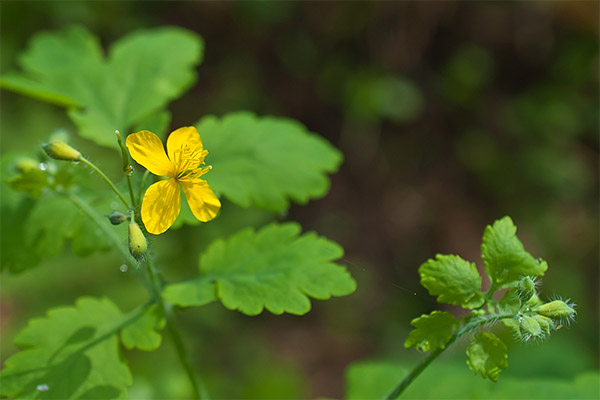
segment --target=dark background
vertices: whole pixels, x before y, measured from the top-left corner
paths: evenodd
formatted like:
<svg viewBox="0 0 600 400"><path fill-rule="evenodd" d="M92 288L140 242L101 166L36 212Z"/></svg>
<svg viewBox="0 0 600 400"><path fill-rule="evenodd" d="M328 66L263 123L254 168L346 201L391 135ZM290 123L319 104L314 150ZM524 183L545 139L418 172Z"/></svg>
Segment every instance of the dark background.
<svg viewBox="0 0 600 400"><path fill-rule="evenodd" d="M342 150L346 161L332 179L330 195L303 206L293 205L286 217L345 246L344 262L358 282L358 290L351 296L313 304L313 311L304 317L262 315L253 319L227 311L217 304L181 313L186 339L214 397L293 397L342 396L345 366L354 361L375 358L413 365L421 355L403 349L412 318L439 307L419 284L418 266L437 253L454 253L481 265L479 245L485 225L510 214L528 251L547 260L550 267L542 286L543 298L568 297L578 304L577 324L556 333L548 343L510 347L508 376L569 378L598 366L598 2L17 2L1 2L1 70L16 69L16 57L34 33L80 23L99 36L105 46L136 29L172 24L194 30L205 39L206 49L197 84L169 107L173 115L172 128L192 124L204 115L245 109L261 114L295 118ZM67 253L19 276L2 275L2 360L15 351L11 340L29 317L38 316L49 306L71 304L78 295L105 295L119 301L123 309L138 303L142 292L135 280L118 273L119 257L96 256L82 260ZM2 152L32 152L56 128L74 129L61 109L2 91ZM190 392L167 342L158 353L128 353L135 383L130 396L185 397ZM192 275L205 240L196 227L184 227L155 241L164 259L174 266L163 272L173 281ZM107 152L96 157L118 169L118 155ZM463 346L453 354L467 375ZM80 146L94 153L94 145L81 139Z"/></svg>

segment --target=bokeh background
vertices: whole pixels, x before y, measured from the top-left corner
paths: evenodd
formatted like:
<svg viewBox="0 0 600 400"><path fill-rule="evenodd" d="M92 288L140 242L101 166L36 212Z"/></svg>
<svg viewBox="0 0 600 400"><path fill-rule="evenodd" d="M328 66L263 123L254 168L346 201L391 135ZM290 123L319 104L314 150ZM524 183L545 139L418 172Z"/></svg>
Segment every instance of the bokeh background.
<svg viewBox="0 0 600 400"><path fill-rule="evenodd" d="M192 124L202 116L239 110L295 118L342 150L346 161L332 179L330 195L303 206L294 205L281 219L295 220L344 246L347 256L342 260L359 283L357 291L348 297L313 303L313 309L306 317L263 315L251 318L226 310L219 304L184 311L179 315L194 361L204 376L213 398L274 398L341 397L344 393L344 371L351 362L372 359L392 361L410 367L423 355L402 349L413 318L439 307L419 284L418 266L437 253L453 253L482 264L478 250L485 225L509 214L519 228L518 234L530 252L547 260L550 267L542 287L542 297L569 296L578 306L577 323L554 334L546 343L519 345L509 341L509 366L503 377L569 379L599 366L598 86L598 2L177 2L113 2L1 1L1 71L15 70L17 56L34 33L80 23L99 36L105 46L134 30L174 24L201 34L207 46L197 85L168 107L173 115L172 128ZM31 316L41 316L48 307L70 304L81 295L109 296L124 310L137 305L146 294L133 275L120 273L117 254L77 258L68 251L18 275L2 274L2 362L16 350L11 340ZM59 128L75 131L62 109L3 91L1 97L1 152L34 154L50 133ZM245 223L261 224L272 215L227 205L230 216L214 226L182 227L154 242L166 279L179 280L195 275L197 256L214 234L232 232ZM188 398L191 393L168 340L155 353L127 352L135 382L130 398ZM74 135L73 141L108 170L121 166L118 153L101 149ZM464 342L438 362L456 366L457 374L471 375L464 363Z"/></svg>

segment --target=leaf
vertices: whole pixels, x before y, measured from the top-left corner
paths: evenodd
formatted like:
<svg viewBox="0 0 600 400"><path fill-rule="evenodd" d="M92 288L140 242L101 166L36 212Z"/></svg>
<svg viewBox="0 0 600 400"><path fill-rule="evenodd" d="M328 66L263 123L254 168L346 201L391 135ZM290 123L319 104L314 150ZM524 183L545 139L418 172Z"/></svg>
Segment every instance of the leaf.
<svg viewBox="0 0 600 400"><path fill-rule="evenodd" d="M346 370L346 394L345 398L349 400L380 399L386 398L401 380L408 372L404 367L390 363L370 361L351 364Z"/></svg>
<svg viewBox="0 0 600 400"><path fill-rule="evenodd" d="M308 131L299 123L289 119L270 117L260 118L249 112L235 112L227 115L220 119L210 116L204 118L196 124L206 149L210 152L207 160L214 168L206 177L212 188L240 206L245 207L252 205L274 211L281 211L287 209L291 200L304 205L309 199L323 196L329 190L329 181L326 174L335 172L342 161L341 153L321 137Z"/></svg>
<svg viewBox="0 0 600 400"><path fill-rule="evenodd" d="M116 334L120 326L126 319L112 302L107 299L79 298L74 307L60 307L49 310L46 317L31 320L26 328L17 335L15 342L23 350L8 359L0 376L2 395L15 398L62 399L89 398L125 398L126 387L132 384L131 374L119 351L119 342Z"/></svg>
<svg viewBox="0 0 600 400"><path fill-rule="evenodd" d="M505 344L494 334L486 332L482 332L474 335L471 343L467 350L467 363L470 369L476 374L480 372L483 378L487 378L494 382L497 381L502 369L506 369L508 365L507 358L507 349Z"/></svg>
<svg viewBox="0 0 600 400"><path fill-rule="evenodd" d="M419 317L412 320L411 325L415 327L410 333L404 344L405 348L415 347L417 350L425 352L445 347L452 335L454 329L459 321L451 314L444 311L433 311L430 315L424 314Z"/></svg>
<svg viewBox="0 0 600 400"><path fill-rule="evenodd" d="M352 293L356 287L356 283L344 267L332 262L343 255L343 249L337 244L311 232L300 236L301 226L295 223L277 224L273 223L256 232L249 228L238 232L226 240L219 239L212 243L200 259L200 276L197 280L168 285L163 294L166 299L175 305L184 306L202 305L216 298L220 299L224 306L232 310L236 309L247 315L257 315L265 308L276 315L285 312L300 315L307 313L310 309L309 297L324 300L334 296L342 296Z"/></svg>
<svg viewBox="0 0 600 400"><path fill-rule="evenodd" d="M481 306L484 302L483 296L481 292L481 285L482 279L474 264L467 261L458 256L452 255L441 255L437 254L435 260L431 259L420 266L419 273L421 277L421 284L428 290L431 295L438 296L437 302L458 305L471 309Z"/></svg>
<svg viewBox="0 0 600 400"><path fill-rule="evenodd" d="M147 308L142 316L133 323L124 328L121 332L121 339L125 347L128 349L138 348L139 350L150 351L157 349L160 346L162 338L161 332L165 325L165 320L163 311L157 304Z"/></svg>
<svg viewBox="0 0 600 400"><path fill-rule="evenodd" d="M516 227L510 217L507 216L494 222L493 226L487 226L484 233L482 246L481 246L485 269L496 289L506 288L525 275L543 276L548 267L546 262L540 259L535 259L529 253L525 251L523 245L516 235Z"/></svg>
<svg viewBox="0 0 600 400"><path fill-rule="evenodd" d="M44 101L68 107L69 115L79 128L80 135L101 145L117 148L114 130L125 132L153 115L160 115L164 107L193 84L196 78L193 68L201 62L204 41L194 33L177 27L165 27L135 32L118 41L111 47L109 56L106 60L98 39L82 27L70 27L61 31L40 33L31 39L29 47L21 56L19 62L23 72L3 75L0 81L1 87ZM163 121L157 120L152 125L158 125L165 120L162 114Z"/></svg>

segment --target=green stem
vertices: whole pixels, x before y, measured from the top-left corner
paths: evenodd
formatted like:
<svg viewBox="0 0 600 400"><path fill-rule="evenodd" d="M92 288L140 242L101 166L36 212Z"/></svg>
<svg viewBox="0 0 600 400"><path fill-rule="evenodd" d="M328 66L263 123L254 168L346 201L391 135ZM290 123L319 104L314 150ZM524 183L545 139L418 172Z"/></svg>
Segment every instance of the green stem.
<svg viewBox="0 0 600 400"><path fill-rule="evenodd" d="M121 150L123 162L123 171L126 177L127 181L132 204L134 208L138 205L136 201L131 180L131 174L133 171L133 166L129 163L129 158L126 147L124 146L120 132L116 129L115 133L117 137L117 141Z"/></svg>
<svg viewBox="0 0 600 400"><path fill-rule="evenodd" d="M139 189L138 197L141 201L143 193L145 184L145 182L149 174L149 170L146 170L143 175L142 178Z"/></svg>
<svg viewBox="0 0 600 400"><path fill-rule="evenodd" d="M96 166L91 162L82 156L80 160L82 162L91 168L100 175L111 188L117 195L126 207L129 209L130 207L127 201L119 191L111 180Z"/></svg>
<svg viewBox="0 0 600 400"><path fill-rule="evenodd" d="M190 360L180 333L174 320L174 316L171 310L164 301L161 294L162 286L160 279L152 264L151 260L147 256L146 263L151 282L153 287L155 298L162 308L167 319L167 330L175 346L178 357L187 374L194 391L196 399L209 399L208 393L198 377Z"/></svg>
<svg viewBox="0 0 600 400"><path fill-rule="evenodd" d="M394 389L386 398L388 400L393 399L397 399L412 382L419 376L422 371L446 349L459 338L464 335L485 324L490 324L502 319L515 317L513 314L495 314L476 318L475 318L466 323L453 334L444 348L439 348L435 350L417 365L411 371Z"/></svg>

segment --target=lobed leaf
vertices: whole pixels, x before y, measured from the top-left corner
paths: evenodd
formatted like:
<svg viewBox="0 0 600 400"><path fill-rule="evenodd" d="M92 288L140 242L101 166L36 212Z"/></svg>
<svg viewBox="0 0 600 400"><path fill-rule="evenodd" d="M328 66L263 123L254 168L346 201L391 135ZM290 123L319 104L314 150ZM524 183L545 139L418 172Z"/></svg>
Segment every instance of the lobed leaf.
<svg viewBox="0 0 600 400"><path fill-rule="evenodd" d="M485 269L496 289L506 288L525 275L538 276L543 276L548 267L546 262L540 259L536 259L524 249L523 245L516 235L516 227L510 217L507 216L494 222L493 226L487 226L484 233L481 249Z"/></svg>
<svg viewBox="0 0 600 400"><path fill-rule="evenodd" d="M0 78L0 86L5 89L69 108L69 115L79 128L80 135L101 145L112 147L117 147L114 135L115 130L126 132L135 125L149 121L149 127L163 124L166 117L162 110L170 101L176 98L194 83L196 76L193 68L201 62L204 41L194 33L177 27L165 27L135 32L118 41L111 47L109 57L105 58L98 39L84 28L73 26L60 31L39 33L31 39L29 47L21 56L19 62L23 72L6 74ZM154 115L161 115L158 121Z"/></svg>
<svg viewBox="0 0 600 400"><path fill-rule="evenodd" d="M421 284L428 290L431 295L438 296L437 302L457 305L471 309L481 306L485 301L481 292L481 285L482 279L476 268L474 263L469 262L456 255L438 255L435 260L431 259L420 266L419 273L421 277Z"/></svg>
<svg viewBox="0 0 600 400"><path fill-rule="evenodd" d="M289 119L270 117L258 117L248 112L238 112L225 115L219 119L213 116L205 117L196 124L206 149L210 152L207 160L215 167L206 177L212 188L240 206L247 207L252 205L274 211L281 211L288 208L290 200L303 204L312 198L322 197L329 189L329 181L326 174L336 171L342 160L342 154L323 138L309 131L299 123Z"/></svg>
<svg viewBox="0 0 600 400"><path fill-rule="evenodd" d="M286 312L299 315L307 313L310 309L309 297L324 300L334 296L342 296L352 293L357 285L345 268L332 262L343 255L342 247L311 232L300 236L301 226L295 223L278 224L273 223L256 232L249 228L238 232L226 240L219 239L212 243L200 259L200 277L196 280L174 284L167 286L163 294L164 298L176 305L183 306L203 305L218 298L227 309L237 310L248 315L256 315L262 312L264 308L275 314Z"/></svg>
<svg viewBox="0 0 600 400"><path fill-rule="evenodd" d="M161 345L162 337L161 332L166 323L163 310L157 304L147 308L142 316L134 322L121 330L121 340L124 346L128 349L138 348L139 350L150 351L157 349Z"/></svg>
<svg viewBox="0 0 600 400"><path fill-rule="evenodd" d="M443 311L434 311L428 315L425 314L411 321L411 325L415 327L410 333L404 344L405 348L415 347L420 351L426 352L440 348L444 348L450 339L457 324L458 320L450 313Z"/></svg>
<svg viewBox="0 0 600 400"><path fill-rule="evenodd" d="M102 398L107 399L126 398L126 386L132 385L132 378L130 372L120 353L117 332L126 319L115 305L107 299L79 298L74 307L60 307L49 310L46 317L31 320L28 326L17 335L14 342L23 350L6 360L4 371L0 372L1 394L9 397L23 399L29 398L48 399Z"/></svg>
<svg viewBox="0 0 600 400"><path fill-rule="evenodd" d="M486 332L482 332L474 335L471 343L467 350L467 363L469 367L475 374L480 373L483 378L487 378L496 383L502 370L507 368L508 364L507 359L508 358L506 345L494 334Z"/></svg>

